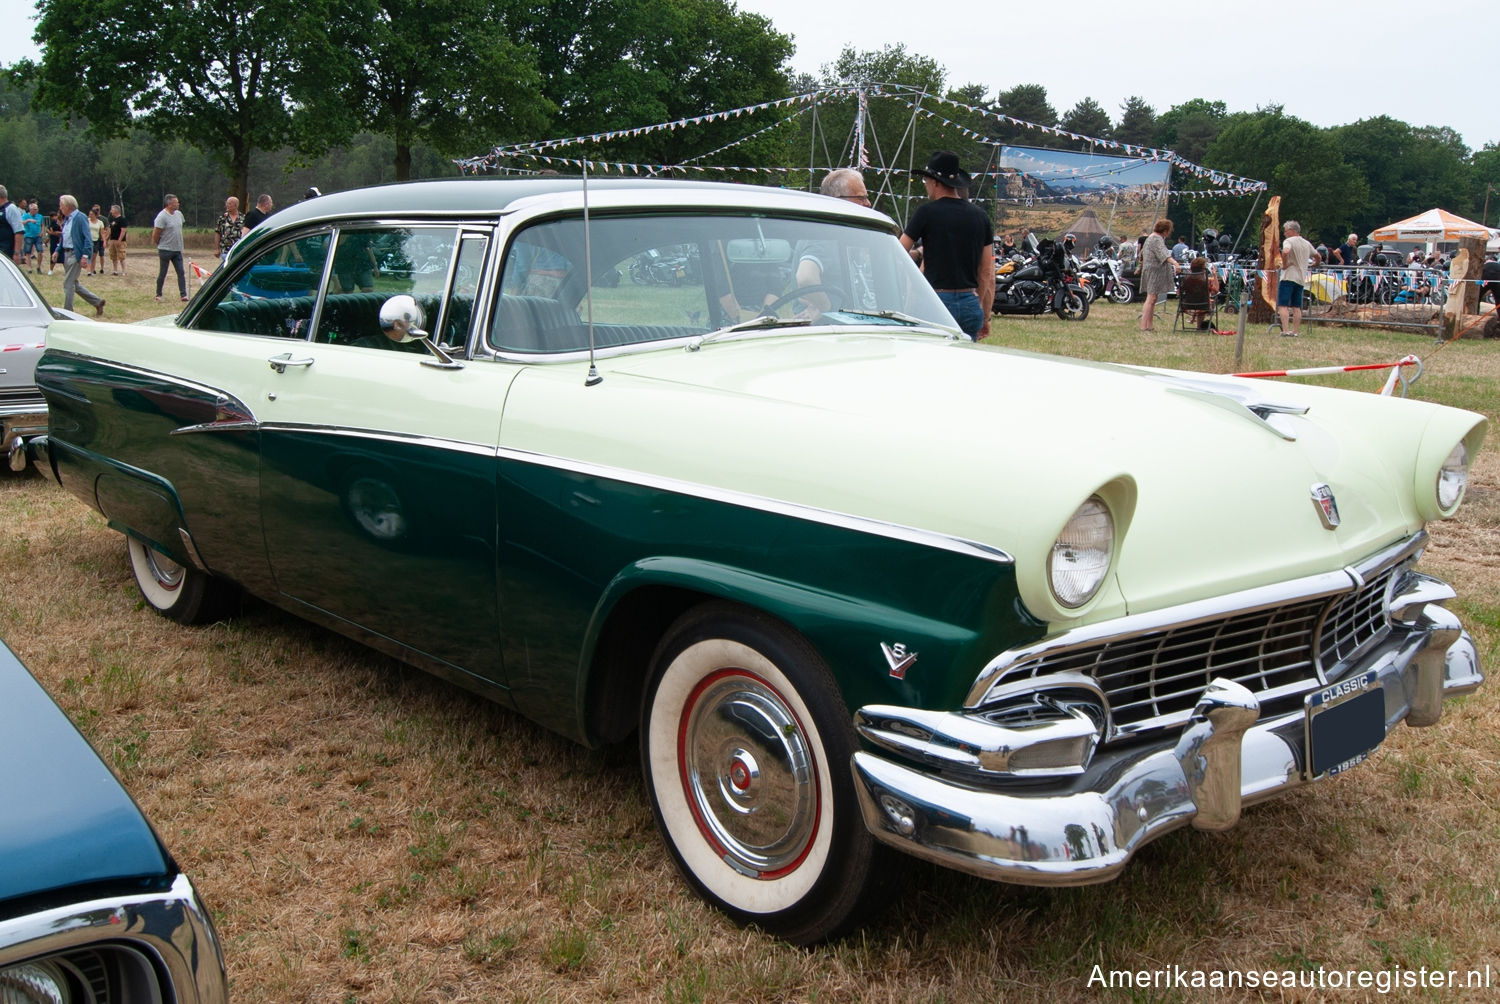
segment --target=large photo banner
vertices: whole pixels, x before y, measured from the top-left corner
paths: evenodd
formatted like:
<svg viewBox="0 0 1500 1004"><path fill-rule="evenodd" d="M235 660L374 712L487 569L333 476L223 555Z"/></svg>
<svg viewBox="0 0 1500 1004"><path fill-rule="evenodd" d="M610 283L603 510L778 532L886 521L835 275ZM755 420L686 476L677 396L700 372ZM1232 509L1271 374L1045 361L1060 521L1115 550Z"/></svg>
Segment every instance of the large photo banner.
<svg viewBox="0 0 1500 1004"><path fill-rule="evenodd" d="M1107 233L1119 240L1134 241L1140 233L1147 232L1164 208L1171 166L1167 161L1127 158L1040 148L1003 146L991 202L998 236L1010 234L1019 242L1023 229L1029 229L1039 238L1058 238L1073 232L1080 254L1088 251Z"/></svg>

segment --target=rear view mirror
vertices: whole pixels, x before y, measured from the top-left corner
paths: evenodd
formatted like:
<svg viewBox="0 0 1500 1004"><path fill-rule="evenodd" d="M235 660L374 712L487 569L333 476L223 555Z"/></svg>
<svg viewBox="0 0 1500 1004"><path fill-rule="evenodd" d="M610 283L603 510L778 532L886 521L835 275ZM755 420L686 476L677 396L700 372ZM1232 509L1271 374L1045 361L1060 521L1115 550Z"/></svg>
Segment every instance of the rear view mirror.
<svg viewBox="0 0 1500 1004"><path fill-rule="evenodd" d="M747 239L731 240L727 242L725 252L727 260L732 264L787 263L791 256L791 243L783 239Z"/></svg>

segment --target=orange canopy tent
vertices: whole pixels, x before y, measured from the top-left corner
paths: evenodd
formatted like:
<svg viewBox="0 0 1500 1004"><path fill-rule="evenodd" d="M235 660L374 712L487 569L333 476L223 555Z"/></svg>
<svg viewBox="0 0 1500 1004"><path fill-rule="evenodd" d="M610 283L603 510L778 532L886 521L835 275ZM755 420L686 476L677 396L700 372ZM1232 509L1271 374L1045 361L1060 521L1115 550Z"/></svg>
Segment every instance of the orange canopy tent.
<svg viewBox="0 0 1500 1004"><path fill-rule="evenodd" d="M1495 230L1441 209L1435 208L1405 220L1390 224L1375 231L1369 237L1375 241L1416 241L1421 242L1454 241L1467 237L1479 237L1487 239L1500 236L1500 230Z"/></svg>

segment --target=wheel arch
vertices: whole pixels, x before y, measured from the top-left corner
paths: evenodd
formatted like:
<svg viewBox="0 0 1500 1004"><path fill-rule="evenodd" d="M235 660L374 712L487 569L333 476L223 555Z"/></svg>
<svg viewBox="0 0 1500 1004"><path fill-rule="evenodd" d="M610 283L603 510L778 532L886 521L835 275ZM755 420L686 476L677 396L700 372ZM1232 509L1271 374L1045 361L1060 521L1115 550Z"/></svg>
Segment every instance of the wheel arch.
<svg viewBox="0 0 1500 1004"><path fill-rule="evenodd" d="M803 637L831 669L847 704L851 709L873 701L943 704L960 699L972 681L972 674L947 672L967 647L985 647L977 627L941 621L818 586L701 559L662 556L639 561L619 573L604 592L591 619L581 658L580 715L586 743L597 746L623 740L635 729L655 650L673 623L694 606L724 600L771 618ZM881 641L900 642L928 655L932 672L918 679L896 679L882 657Z"/></svg>

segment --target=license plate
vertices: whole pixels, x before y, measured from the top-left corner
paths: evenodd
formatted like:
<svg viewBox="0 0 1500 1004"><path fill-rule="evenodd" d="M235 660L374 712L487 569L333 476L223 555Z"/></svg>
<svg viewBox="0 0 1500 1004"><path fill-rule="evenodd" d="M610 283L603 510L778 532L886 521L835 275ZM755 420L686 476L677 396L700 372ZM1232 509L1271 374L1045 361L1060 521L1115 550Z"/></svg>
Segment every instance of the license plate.
<svg viewBox="0 0 1500 1004"><path fill-rule="evenodd" d="M1308 754L1308 777L1316 778L1338 774L1362 762L1385 739L1386 729L1384 693L1376 671L1372 670L1311 694L1306 700L1306 723Z"/></svg>

